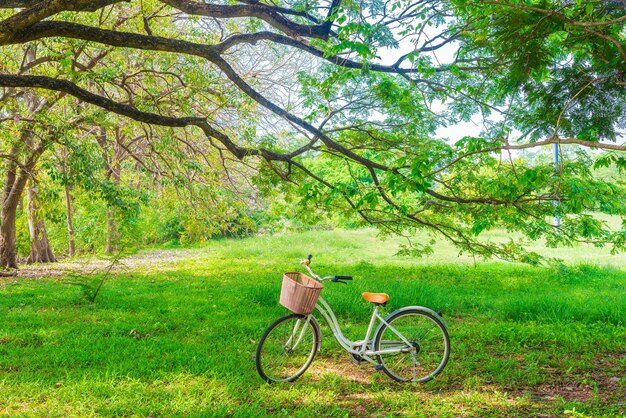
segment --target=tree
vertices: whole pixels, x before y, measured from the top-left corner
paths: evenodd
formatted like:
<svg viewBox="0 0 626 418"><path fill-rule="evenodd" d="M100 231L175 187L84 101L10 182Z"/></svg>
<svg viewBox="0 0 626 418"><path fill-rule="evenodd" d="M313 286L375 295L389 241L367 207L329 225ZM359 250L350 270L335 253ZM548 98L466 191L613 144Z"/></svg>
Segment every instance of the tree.
<svg viewBox="0 0 626 418"><path fill-rule="evenodd" d="M65 98L66 93L52 92L46 95L37 95L33 90L7 89L0 98L0 103L5 102L9 104L6 108L4 122L13 122L15 130L7 129L3 131L3 143L8 152L2 156L6 160L4 190L2 204L0 234L0 267L17 268L15 219L18 205L21 201L26 185L29 180L28 199L29 230L31 238L31 251L27 262L51 262L55 261L47 236L44 221L40 214L40 205L36 183L37 164L42 156L61 134L73 128L82 121L82 117L76 114L69 117L65 113L55 120L53 110ZM25 74L39 69L54 60L51 55L37 56L38 44L32 43L22 49L10 49L11 57L5 61L5 67L13 67L18 74ZM102 56L95 56L82 68L86 70L93 67Z"/></svg>
<svg viewBox="0 0 626 418"><path fill-rule="evenodd" d="M61 92L140 123L200 131L219 152L227 152L240 160L258 159L265 182L288 188L294 182L304 201L351 210L383 230L406 235L422 227L446 237L462 249L476 254L534 262L540 257L525 252L517 243L485 243L478 234L499 225L534 239L544 237L552 244L569 244L581 240L622 250L626 242L626 228L615 232L589 214L594 211L625 215L623 186L593 176L589 153L573 153L556 168L549 164L532 165L507 156L509 152L555 144L607 150L595 162L626 167L623 144L615 143L625 123L626 56L623 29L626 13L616 2L542 2L540 7L517 1L470 2L462 1L324 2L275 4L252 1L223 4L176 0L134 2L79 0L41 4L33 0L14 0L7 6L24 8L18 12L9 11L0 23L0 45L21 44L44 39L102 45L118 51L143 50L151 60L176 58L211 70L214 84L235 100L252 104L257 120L271 120L268 131L244 131L221 125L223 115L211 113L205 101L196 102L190 92L204 92L207 86L185 78L185 71L172 75L184 81L179 90L188 100L163 103L150 92L118 91L111 97L68 71L61 78L4 73L0 75L0 85L10 88L38 88ZM287 83L280 72L258 76L248 70L247 59L257 53L262 61L309 62L299 74L297 87ZM438 127L479 117L485 130L451 145L435 134ZM414 46L387 64L377 56L410 44ZM440 62L435 54L452 49L452 59ZM559 229L549 219L557 213L566 220ZM124 16L124 23L112 25L104 16ZM412 248L428 252L428 244ZM443 102L446 110L434 113Z"/></svg>
<svg viewBox="0 0 626 418"><path fill-rule="evenodd" d="M54 261L54 256L50 248L43 221L39 216L37 193L36 185L32 184L35 176L37 162L50 143L50 136L55 129L43 129L43 135L38 138L34 128L36 115L46 111L51 107L51 102L37 96L31 90L22 93L22 101L26 121L22 124L16 108L13 109L14 117L20 126L16 139L11 137L12 132L7 132L6 139L11 151L6 156L5 179L2 203L0 235L0 267L17 268L15 248L15 218L18 205L27 182L30 178L31 184L28 188L28 202L29 228L32 244L29 262L38 261ZM36 54L36 46L32 45L26 48L20 68L21 71L26 71L30 68L37 65Z"/></svg>
<svg viewBox="0 0 626 418"><path fill-rule="evenodd" d="M31 245L31 250L26 263L32 263L39 262L44 263L55 262L56 260L49 242L45 226L45 221L41 215L39 195L36 176L37 171L36 165L31 168L29 174L29 185L27 186L28 214L28 220ZM37 112L49 110L44 101L38 97L31 91L25 91L24 95L25 108L29 108L30 118ZM36 44L26 49L24 62L24 66L36 65ZM34 148L34 143L32 139L32 135L24 136L25 144L28 148Z"/></svg>

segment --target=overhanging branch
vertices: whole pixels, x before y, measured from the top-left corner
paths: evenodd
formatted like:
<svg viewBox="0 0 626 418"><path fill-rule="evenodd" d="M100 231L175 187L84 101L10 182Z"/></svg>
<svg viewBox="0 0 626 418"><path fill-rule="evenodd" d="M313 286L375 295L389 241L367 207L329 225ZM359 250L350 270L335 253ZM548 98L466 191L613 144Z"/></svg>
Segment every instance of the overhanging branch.
<svg viewBox="0 0 626 418"><path fill-rule="evenodd" d="M263 20L275 28L282 31L291 36L297 36L324 39L328 39L329 29L328 25L321 24L315 25L305 25L294 22L282 15L285 11L285 9L260 3L252 3L231 5L227 5L207 3L201 3L183 0L161 0L162 2L171 6L183 12L193 15L218 18L255 17Z"/></svg>
<svg viewBox="0 0 626 418"><path fill-rule="evenodd" d="M81 2L80 8L67 9L65 10L84 11L94 11L105 6L121 2L127 2L131 0L88 0ZM40 0L3 0L0 3L0 9L25 8L31 8L43 2ZM67 3L73 3L71 2L66 2Z"/></svg>

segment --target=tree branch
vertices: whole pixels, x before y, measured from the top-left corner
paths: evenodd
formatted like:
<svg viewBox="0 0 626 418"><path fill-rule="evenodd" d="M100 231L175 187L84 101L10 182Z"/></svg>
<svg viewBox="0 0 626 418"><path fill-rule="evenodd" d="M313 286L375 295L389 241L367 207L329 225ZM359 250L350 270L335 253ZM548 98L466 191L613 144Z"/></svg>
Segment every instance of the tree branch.
<svg viewBox="0 0 626 418"><path fill-rule="evenodd" d="M39 1L24 2L29 4L26 9L0 22L0 38L4 35L24 29L46 18L63 11L93 11L106 6L128 0L75 0L71 1L63 0L45 0ZM3 3L0 8L6 8Z"/></svg>
<svg viewBox="0 0 626 418"><path fill-rule="evenodd" d="M285 9L260 3L254 3L235 5L226 5L206 3L200 3L183 0L161 0L162 2L171 6L179 10L192 15L220 18L255 17L263 20L267 23L291 36L297 36L324 39L328 38L329 28L325 25L302 25L285 18L281 13L285 13Z"/></svg>
<svg viewBox="0 0 626 418"><path fill-rule="evenodd" d="M80 2L81 5L80 8L66 9L64 10L85 11L89 11L91 12L108 5L124 1L127 2L131 0L89 0ZM40 0L3 0L0 4L0 9L25 8L31 8L36 6L43 2ZM65 2L68 3L73 3L71 2Z"/></svg>

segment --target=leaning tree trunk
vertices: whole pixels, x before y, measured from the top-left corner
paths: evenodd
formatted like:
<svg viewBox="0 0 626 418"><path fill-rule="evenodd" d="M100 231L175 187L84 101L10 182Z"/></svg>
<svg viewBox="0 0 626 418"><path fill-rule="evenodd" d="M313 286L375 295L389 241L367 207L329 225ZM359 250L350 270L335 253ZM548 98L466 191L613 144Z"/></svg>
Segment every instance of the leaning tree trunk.
<svg viewBox="0 0 626 418"><path fill-rule="evenodd" d="M11 149L10 156L5 167L5 181L1 198L0 225L0 269L9 268L17 268L16 231L16 217L18 204L20 203L22 196L28 177L28 173L32 168L41 152L42 148L40 147L36 149L23 166L18 165L19 149L18 145L14 144ZM22 133L22 141L28 141L32 135L31 131L24 130Z"/></svg>
<svg viewBox="0 0 626 418"><path fill-rule="evenodd" d="M39 203L37 186L31 179L31 183L27 189L28 207L28 219L31 242L31 251L26 263L45 263L56 262L53 252L48 239L44 221L41 215Z"/></svg>
<svg viewBox="0 0 626 418"><path fill-rule="evenodd" d="M8 164L5 176L5 181L0 217L0 268L17 268L16 233L16 220L17 208L21 200L22 196L28 177L28 173L34 165L43 148L42 146L35 151L25 166L18 170L17 164L13 161ZM15 152L15 158L17 158L17 152Z"/></svg>

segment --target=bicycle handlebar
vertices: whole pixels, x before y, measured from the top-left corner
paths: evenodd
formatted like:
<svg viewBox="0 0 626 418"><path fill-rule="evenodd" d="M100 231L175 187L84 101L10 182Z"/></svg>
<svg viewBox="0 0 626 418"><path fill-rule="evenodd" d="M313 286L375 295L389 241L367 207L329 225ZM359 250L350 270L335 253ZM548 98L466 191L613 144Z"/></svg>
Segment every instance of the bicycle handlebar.
<svg viewBox="0 0 626 418"><path fill-rule="evenodd" d="M309 254L307 258L300 262L305 266L309 273L311 273L314 278L319 281L330 280L333 282L347 284L343 281L352 280L352 276L345 276L341 275L333 276L329 276L322 278L317 275L312 271L310 267L312 257L313 256Z"/></svg>
<svg viewBox="0 0 626 418"><path fill-rule="evenodd" d="M339 283L348 284L343 280L352 280L352 276L331 276L330 279L332 282Z"/></svg>

